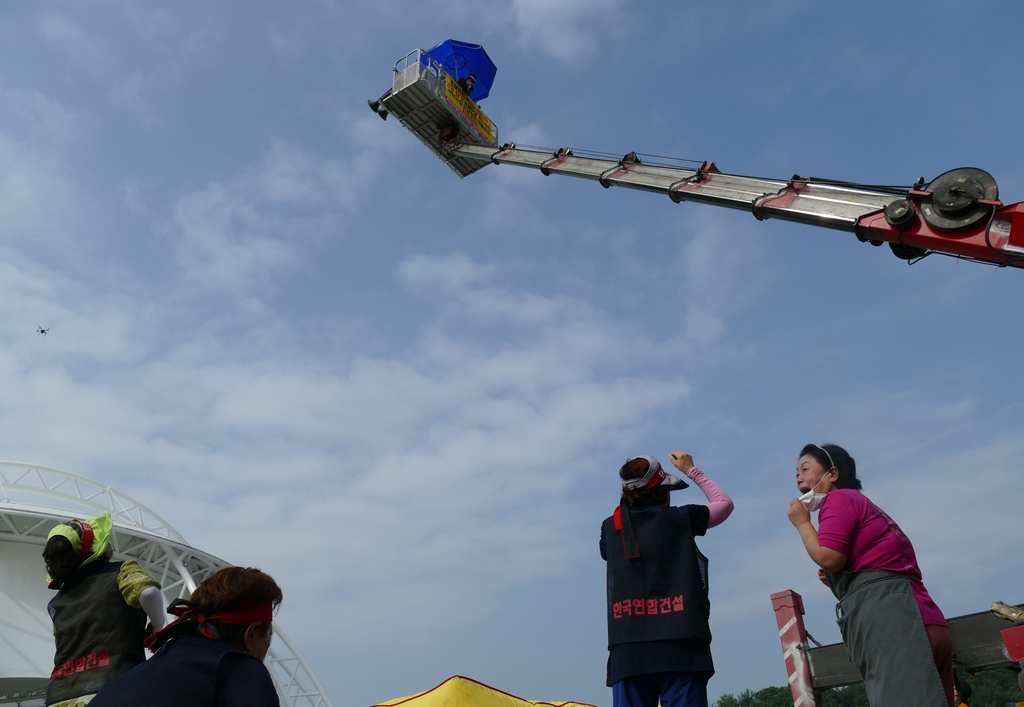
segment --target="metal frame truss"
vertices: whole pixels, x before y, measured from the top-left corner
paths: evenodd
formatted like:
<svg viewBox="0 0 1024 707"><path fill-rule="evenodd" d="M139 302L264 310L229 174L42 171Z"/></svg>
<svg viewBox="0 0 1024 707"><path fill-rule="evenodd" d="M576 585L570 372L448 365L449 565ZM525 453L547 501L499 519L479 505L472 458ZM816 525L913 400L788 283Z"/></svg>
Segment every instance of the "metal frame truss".
<svg viewBox="0 0 1024 707"><path fill-rule="evenodd" d="M158 515L142 504L110 487L85 477L51 468L0 460L0 541L45 545L47 534L54 525L75 516L94 515L107 511L113 517L114 527L111 542L115 557L122 560L134 559L161 583L165 601L188 597L196 586L218 570L232 565L213 555L190 546L183 536ZM309 666L288 637L275 622L274 639L265 661L285 707L331 707L331 703ZM42 696L38 690L0 695L0 703L27 701Z"/></svg>

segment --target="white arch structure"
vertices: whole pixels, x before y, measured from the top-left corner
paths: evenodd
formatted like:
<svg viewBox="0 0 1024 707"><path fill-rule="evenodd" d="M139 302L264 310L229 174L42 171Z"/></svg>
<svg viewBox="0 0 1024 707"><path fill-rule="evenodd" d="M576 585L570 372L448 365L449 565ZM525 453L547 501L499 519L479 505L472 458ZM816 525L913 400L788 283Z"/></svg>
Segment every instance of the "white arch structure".
<svg viewBox="0 0 1024 707"><path fill-rule="evenodd" d="M44 569L40 555L50 528L73 517L94 517L107 510L113 519L112 545L116 559L134 559L162 584L165 601L188 597L198 583L230 563L188 545L185 538L149 508L112 488L85 477L52 468L0 460L0 704L40 705L53 663L52 625L45 607L52 593L45 589ZM283 707L332 707L314 673L275 621L273 642L265 662L275 682Z"/></svg>

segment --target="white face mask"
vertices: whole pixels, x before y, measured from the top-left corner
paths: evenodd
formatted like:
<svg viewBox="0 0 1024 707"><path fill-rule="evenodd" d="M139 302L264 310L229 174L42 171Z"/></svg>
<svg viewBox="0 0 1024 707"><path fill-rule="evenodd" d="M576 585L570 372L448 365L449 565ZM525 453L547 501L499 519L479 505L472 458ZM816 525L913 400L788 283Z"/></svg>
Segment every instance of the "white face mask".
<svg viewBox="0 0 1024 707"><path fill-rule="evenodd" d="M819 510L823 502L827 496L827 493L818 493L813 490L826 478L828 471L809 491L802 495L799 499L807 507L810 512L815 512Z"/></svg>

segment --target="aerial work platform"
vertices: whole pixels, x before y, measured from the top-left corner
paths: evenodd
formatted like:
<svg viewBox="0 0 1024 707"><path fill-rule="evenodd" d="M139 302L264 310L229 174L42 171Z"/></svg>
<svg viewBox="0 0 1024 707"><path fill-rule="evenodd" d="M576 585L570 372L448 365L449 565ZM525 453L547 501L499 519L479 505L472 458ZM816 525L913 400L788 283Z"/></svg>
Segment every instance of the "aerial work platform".
<svg viewBox="0 0 1024 707"><path fill-rule="evenodd" d="M486 166L488 162L450 152L455 144L478 145L493 148L498 146L498 129L471 96L481 99L486 96L495 72L494 66L481 47L449 40L430 50L415 49L393 65L393 86L369 105L383 118L392 115L458 175L463 178ZM467 94L466 81L470 76L475 83Z"/></svg>
<svg viewBox="0 0 1024 707"><path fill-rule="evenodd" d="M477 80L496 69L481 46L449 40L432 49L412 51L394 66L393 87L369 105L383 117L393 115L462 178L489 164L507 164L534 169L545 175L564 175L596 181L603 187L624 187L668 196L675 203L690 201L751 212L758 220L780 219L854 233L859 241L879 246L887 243L895 256L912 263L934 253L965 260L1024 269L1024 202L1003 204L995 179L984 170L968 167L949 170L927 183L921 176L911 185L864 184L795 174L787 180L723 173L713 161L670 158L631 152L616 161L606 153L569 149L522 149L510 141L498 147L498 130L474 102L486 97L490 84L482 91L479 83L463 90L474 69L475 51L483 58Z"/></svg>

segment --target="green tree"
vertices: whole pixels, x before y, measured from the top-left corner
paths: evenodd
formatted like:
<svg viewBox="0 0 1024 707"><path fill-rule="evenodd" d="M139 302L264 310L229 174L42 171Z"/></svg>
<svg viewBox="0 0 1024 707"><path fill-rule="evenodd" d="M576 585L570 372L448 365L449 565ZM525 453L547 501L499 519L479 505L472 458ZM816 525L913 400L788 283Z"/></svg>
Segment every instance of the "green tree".
<svg viewBox="0 0 1024 707"><path fill-rule="evenodd" d="M863 682L845 687L826 690L822 692L822 701L823 707L869 707L865 689Z"/></svg>
<svg viewBox="0 0 1024 707"><path fill-rule="evenodd" d="M973 675L960 675L961 682L967 682L971 687L971 696L968 702L971 707L1004 707L1024 702L1024 696L1017 682L1017 672L1007 669L998 669L978 673Z"/></svg>
<svg viewBox="0 0 1024 707"><path fill-rule="evenodd" d="M755 692L748 690L738 695L727 694L722 696L712 707L792 707L792 696L789 687L769 687ZM869 707L863 684L823 691L822 697L823 707Z"/></svg>
<svg viewBox="0 0 1024 707"><path fill-rule="evenodd" d="M961 681L971 685L972 695L969 702L970 707L1011 707L1024 702L1024 695L1017 684L1017 673L1009 668L982 672L974 675L961 675ZM768 687L755 692L748 689L738 695L728 694L721 696L712 707L792 707L792 699L789 687ZM822 691L822 707L869 707L863 683L849 686Z"/></svg>
<svg viewBox="0 0 1024 707"><path fill-rule="evenodd" d="M712 707L792 707L792 698L790 689L786 687L768 687L755 692L747 690L737 696L730 694L723 695Z"/></svg>

